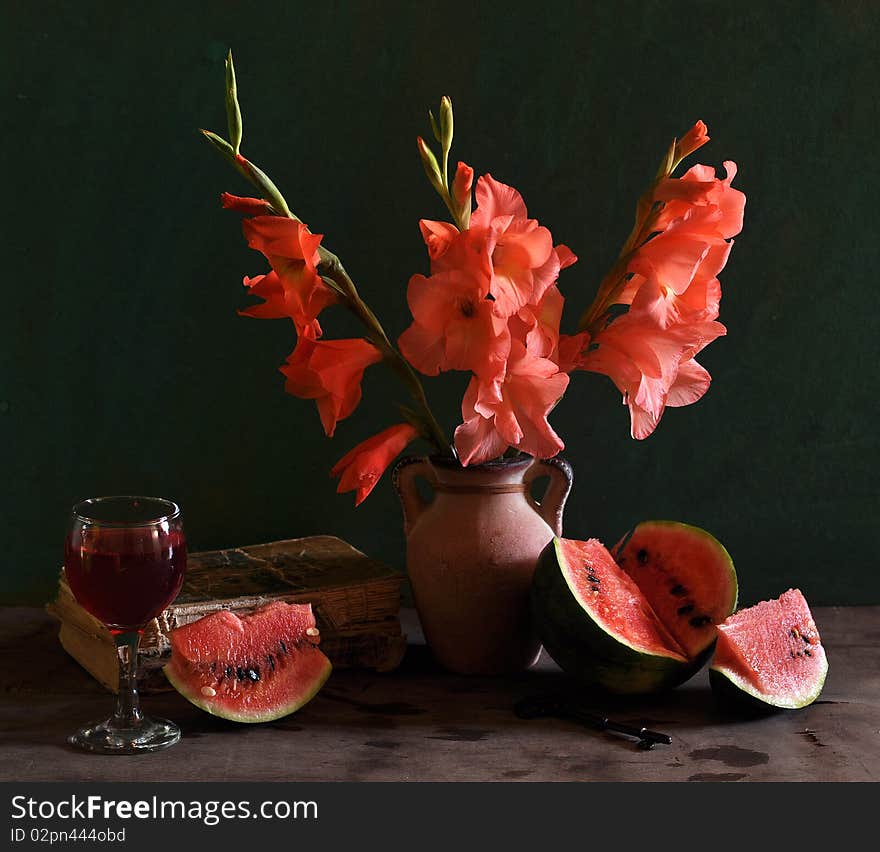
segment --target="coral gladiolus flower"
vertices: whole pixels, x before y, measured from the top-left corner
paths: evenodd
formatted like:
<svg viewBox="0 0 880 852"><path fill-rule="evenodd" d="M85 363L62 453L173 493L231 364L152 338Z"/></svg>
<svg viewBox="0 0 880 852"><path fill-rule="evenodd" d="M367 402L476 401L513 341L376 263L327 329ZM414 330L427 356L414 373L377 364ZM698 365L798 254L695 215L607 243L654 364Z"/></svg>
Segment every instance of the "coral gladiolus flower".
<svg viewBox="0 0 880 852"><path fill-rule="evenodd" d="M648 317L633 312L618 318L596 335L592 342L595 346L584 356L582 368L609 376L623 395L623 401L630 409L632 438L644 439L654 431L667 405L685 405L697 401L709 388L710 376L693 358L704 347L727 332L723 325L714 321L675 325L662 330Z"/></svg>
<svg viewBox="0 0 880 852"><path fill-rule="evenodd" d="M513 341L505 375L489 383L483 382L476 376L471 380L462 403L463 422L455 431L455 445L463 465L482 463L500 455L511 445L538 458L550 458L564 448L564 444L549 424L547 417L564 393L570 378L551 360L531 355L519 341Z"/></svg>
<svg viewBox="0 0 880 852"><path fill-rule="evenodd" d="M740 190L732 188L731 184L737 173L737 165L732 161L725 161L724 165L727 175L724 179L718 179L714 168L704 165L695 165L679 178L670 178L661 182L654 193L655 200L666 202L657 222L657 230L666 230L673 222L680 232L730 240L742 230L746 197Z"/></svg>
<svg viewBox="0 0 880 852"><path fill-rule="evenodd" d="M289 318L294 321L298 334L314 338L322 337L322 329L317 319L307 319L310 314L316 315L332 300L326 297L332 295L327 288L314 289L310 305L302 305L300 293L296 288L286 287L275 271L271 270L268 274L252 277L244 276L243 283L251 295L262 298L264 302L253 305L239 311L239 315L262 319Z"/></svg>
<svg viewBox="0 0 880 852"><path fill-rule="evenodd" d="M680 292L662 280L651 262L638 256L628 267L634 274L618 300L619 304L631 304L631 313L648 315L661 329L681 323L690 323L712 320L718 318L721 295L721 287L717 275L725 265L732 246L732 242L710 247L694 273L689 285Z"/></svg>
<svg viewBox="0 0 880 852"><path fill-rule="evenodd" d="M530 353L539 357L550 358L556 349L559 341L559 329L565 300L557 286L551 285L546 291L538 304L525 306L509 319L508 325L514 338L522 342Z"/></svg>
<svg viewBox="0 0 880 852"><path fill-rule="evenodd" d="M382 360L380 350L364 339L316 340L303 333L285 365L279 369L286 377L285 390L298 397L315 400L323 427L328 437L332 437L338 421L346 418L354 411L361 399L361 382L365 368Z"/></svg>
<svg viewBox="0 0 880 852"><path fill-rule="evenodd" d="M488 247L491 256L492 276L490 291L495 301L495 310L500 316L509 317L525 305L538 302L548 287L555 281L559 271L559 259L553 255L552 237L549 230L528 217L526 206L519 192L485 174L478 179L475 193L478 207L471 216L471 228L488 228L491 232Z"/></svg>
<svg viewBox="0 0 880 852"><path fill-rule="evenodd" d="M492 378L501 370L509 352L510 336L506 321L493 311L493 302L487 298L487 281L478 279L463 271L451 270L428 277L414 274L409 283L406 297L415 322L398 339L399 350L415 368L428 375L435 375L444 370L469 370L486 378Z"/></svg>
<svg viewBox="0 0 880 852"><path fill-rule="evenodd" d="M418 429L407 423L395 425L373 436L355 447L339 460L331 471L331 476L339 476L340 480L337 487L337 493L356 490L355 506L360 505L373 489L375 485L396 456L419 435Z"/></svg>
<svg viewBox="0 0 880 852"><path fill-rule="evenodd" d="M249 246L263 254L272 267L275 277L265 281L254 279L262 292L256 292L254 283L245 282L257 296L267 292L276 298L263 316L279 314L292 318L301 334L304 327L312 324L323 309L335 301L335 295L322 281L317 272L317 265L320 259L318 251L322 236L311 233L305 224L286 217L272 216L259 216L243 220L242 227ZM249 309L245 313L251 316L258 316ZM277 288L281 287L281 299Z"/></svg>

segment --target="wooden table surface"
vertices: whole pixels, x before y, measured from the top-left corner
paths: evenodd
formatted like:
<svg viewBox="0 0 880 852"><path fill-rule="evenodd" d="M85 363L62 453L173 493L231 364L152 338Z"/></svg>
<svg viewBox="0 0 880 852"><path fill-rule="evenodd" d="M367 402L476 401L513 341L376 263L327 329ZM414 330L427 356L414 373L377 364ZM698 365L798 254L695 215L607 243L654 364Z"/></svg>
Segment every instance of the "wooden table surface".
<svg viewBox="0 0 880 852"><path fill-rule="evenodd" d="M169 717L182 725L183 739L174 748L153 754L110 758L76 752L66 745L66 736L79 724L109 714L113 699L64 653L57 641L57 624L38 609L0 609L0 652L4 661L0 708L1 780L408 780L605 780L748 781L821 780L880 781L880 607L817 608L814 613L827 649L831 669L821 699L807 709L746 721L721 712L714 704L705 671L667 696L627 700L594 700L592 705L616 719L642 723L673 736L672 744L640 752L632 740L552 719L522 721L511 712L514 702L523 696L562 691L571 684L545 655L532 670L509 678L461 677L438 670L424 645L412 644L401 668L391 674L335 671L318 697L297 713L275 723L251 726L228 723L205 714L174 693L143 696L144 711ZM412 614L405 613L405 629L418 637Z"/></svg>

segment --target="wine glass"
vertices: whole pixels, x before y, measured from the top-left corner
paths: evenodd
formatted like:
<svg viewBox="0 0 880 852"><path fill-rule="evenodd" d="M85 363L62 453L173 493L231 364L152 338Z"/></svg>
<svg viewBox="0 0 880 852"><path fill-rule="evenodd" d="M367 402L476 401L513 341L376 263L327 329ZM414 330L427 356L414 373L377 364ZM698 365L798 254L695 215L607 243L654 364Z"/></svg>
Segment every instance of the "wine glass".
<svg viewBox="0 0 880 852"><path fill-rule="evenodd" d="M84 500L73 507L65 549L65 574L71 590L79 603L108 627L115 641L119 660L119 686L115 711L108 719L86 725L69 738L70 744L89 751L112 754L127 754L153 751L173 745L180 739L180 728L169 720L147 718L140 712L136 681L138 644L145 625L163 611L175 598L181 587L185 571L187 551L179 507L172 501L151 497L115 496Z"/></svg>

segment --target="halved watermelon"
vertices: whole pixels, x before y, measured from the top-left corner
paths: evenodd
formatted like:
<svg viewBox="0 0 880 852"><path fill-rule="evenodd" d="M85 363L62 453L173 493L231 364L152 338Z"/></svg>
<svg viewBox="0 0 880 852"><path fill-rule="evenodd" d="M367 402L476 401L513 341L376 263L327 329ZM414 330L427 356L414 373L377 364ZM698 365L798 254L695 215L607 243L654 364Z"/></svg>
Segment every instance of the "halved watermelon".
<svg viewBox="0 0 880 852"><path fill-rule="evenodd" d="M331 663L316 646L319 636L310 604L291 604L275 601L242 618L224 609L175 630L169 634L172 656L164 671L172 685L189 701L209 713L230 720L249 723L270 721L292 713L313 698L331 673Z"/></svg>
<svg viewBox="0 0 880 852"><path fill-rule="evenodd" d="M713 538L698 528L663 522L640 524L621 544L623 568L597 539L584 542L556 538L542 552L532 586L533 615L545 649L564 670L586 683L617 693L647 693L674 686L692 676L707 661L715 639L715 622L725 619L735 608L737 583L729 553ZM698 623L683 622L678 610L692 605L701 617Z"/></svg>
<svg viewBox="0 0 880 852"><path fill-rule="evenodd" d="M775 600L765 601L737 613L719 625L715 655L710 670L710 679L713 689L721 700L757 710L773 708L790 709L802 708L816 700L822 691L828 669L827 659L819 633L807 603L799 589L791 589Z"/></svg>
<svg viewBox="0 0 880 852"><path fill-rule="evenodd" d="M648 692L676 682L687 676L688 660L682 649L654 612L631 578L617 566L607 549L596 539L584 542L555 538L544 551L535 574L532 592L533 611L545 649L565 671L587 683L600 685L609 690L621 693Z"/></svg>

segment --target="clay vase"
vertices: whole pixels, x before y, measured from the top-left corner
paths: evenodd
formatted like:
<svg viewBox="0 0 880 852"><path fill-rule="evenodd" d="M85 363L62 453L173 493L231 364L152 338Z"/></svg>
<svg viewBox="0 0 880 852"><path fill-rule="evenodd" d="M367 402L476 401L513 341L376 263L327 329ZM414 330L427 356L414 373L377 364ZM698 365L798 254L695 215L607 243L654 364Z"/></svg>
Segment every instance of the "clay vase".
<svg viewBox="0 0 880 852"><path fill-rule="evenodd" d="M467 674L498 674L524 670L536 660L541 647L530 619L529 590L539 555L554 535L561 535L563 508L572 484L572 467L562 459L540 460L522 456L464 468L457 462L439 457L402 459L394 469L394 484L402 503L407 549L407 568L419 617L428 643L437 661L451 671ZM532 481L549 476L549 484L540 502L531 497ZM416 483L421 476L434 492L431 500L422 499Z"/></svg>

